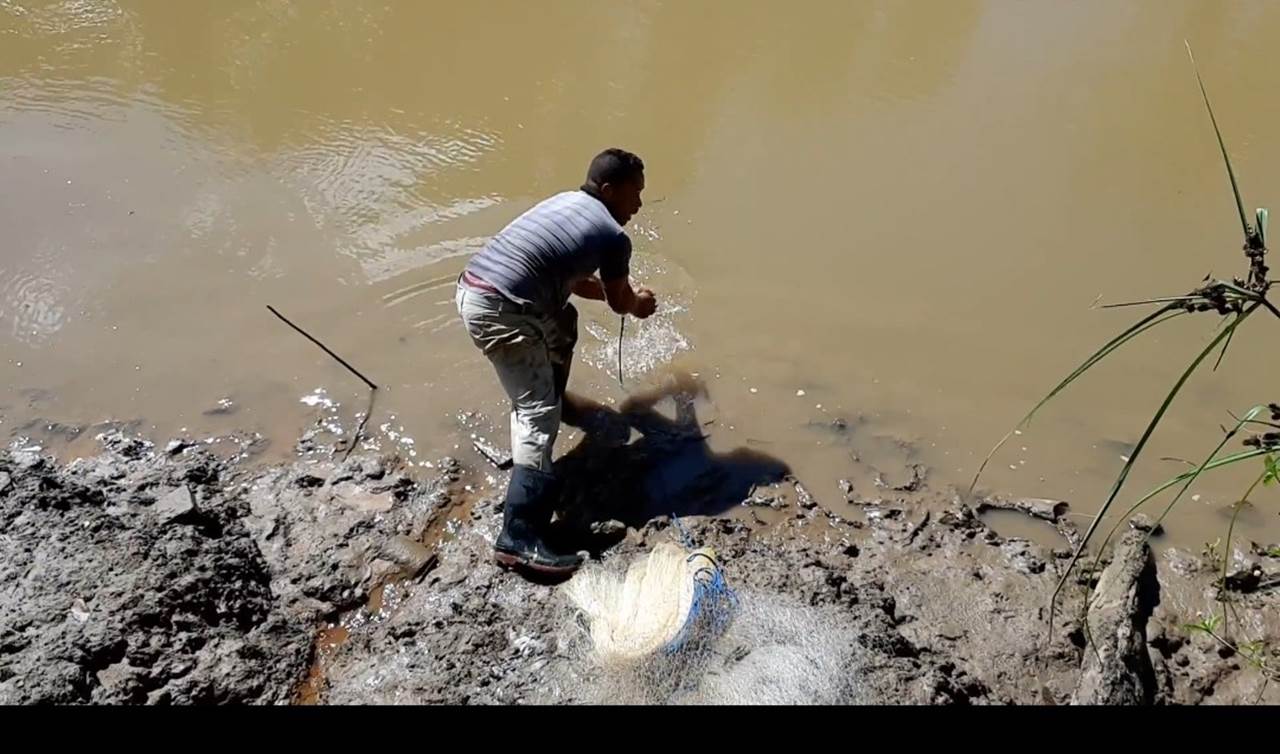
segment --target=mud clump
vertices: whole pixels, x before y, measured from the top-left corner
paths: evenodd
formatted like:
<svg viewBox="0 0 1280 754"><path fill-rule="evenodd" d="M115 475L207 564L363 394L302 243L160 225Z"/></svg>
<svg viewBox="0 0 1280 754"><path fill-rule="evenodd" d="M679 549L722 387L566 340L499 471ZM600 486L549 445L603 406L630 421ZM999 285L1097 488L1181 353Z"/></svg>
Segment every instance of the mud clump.
<svg viewBox="0 0 1280 754"><path fill-rule="evenodd" d="M1148 620L1158 602L1159 589L1153 560L1143 532L1136 528L1123 536L1116 546L1113 561L1103 572L1089 603L1088 616L1094 649L1085 653L1082 675L1071 703L1087 705L1132 705L1149 704L1155 699L1156 679L1147 645L1146 632Z"/></svg>
<svg viewBox="0 0 1280 754"><path fill-rule="evenodd" d="M289 682L309 654L310 626L288 618L271 595L268 567L243 526L244 502L222 490L217 461L194 457L175 465L155 464L138 445L123 443L112 453L62 468L46 461L20 468L0 454L0 462L14 482L0 499L0 526L7 544L0 570L0 703L136 703L277 702L287 700Z"/></svg>
<svg viewBox="0 0 1280 754"><path fill-rule="evenodd" d="M382 469L379 473L359 464L332 472L365 482L377 475L391 500L390 510L350 507L339 493L303 492L280 496L275 488L307 472L297 464L254 476L198 447L174 456L136 438L107 433L102 454L62 466L43 456L0 451L0 566L0 704L189 704L222 703L271 704L289 703L310 662L319 619L361 599L377 576L376 557L380 543L413 526L414 511L432 504L435 489ZM350 513L331 516L318 508L344 505ZM364 491L371 496L382 494L375 484Z"/></svg>

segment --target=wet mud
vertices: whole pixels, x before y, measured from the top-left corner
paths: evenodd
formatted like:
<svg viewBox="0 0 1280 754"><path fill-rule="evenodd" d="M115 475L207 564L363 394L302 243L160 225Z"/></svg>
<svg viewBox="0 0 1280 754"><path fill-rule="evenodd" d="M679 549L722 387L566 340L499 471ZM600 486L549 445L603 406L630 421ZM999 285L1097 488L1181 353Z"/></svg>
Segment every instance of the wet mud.
<svg viewBox="0 0 1280 754"><path fill-rule="evenodd" d="M949 491L930 489L925 470L905 466L871 494L809 488L782 463L753 447L721 454L707 450L690 400L670 418L642 396L616 410L587 411L581 442L557 462L571 484L553 527L559 543L588 547L594 568L620 568L659 542L683 536L670 517L677 516L694 543L715 547L740 598L740 611L724 637L699 652L622 672L595 666L584 625L555 584L532 583L491 563L505 476L479 453L411 467L395 456L354 455L342 463L340 448L316 446L293 463L269 465L181 440L159 447L117 429L97 433L98 453L66 464L21 448L0 452L0 703L251 704L849 703L854 704L1167 704L1280 702L1256 661L1187 626L1219 611L1217 570L1199 555L1163 547L1138 522L1103 559L1098 573L1083 569L1067 581L1050 634L1046 611L1076 535L1062 503L995 499L966 503ZM1262 640L1272 668L1280 628L1280 559L1246 545L1228 583L1235 631ZM997 532L980 513L990 507L1021 512L1059 530L1054 546Z"/></svg>

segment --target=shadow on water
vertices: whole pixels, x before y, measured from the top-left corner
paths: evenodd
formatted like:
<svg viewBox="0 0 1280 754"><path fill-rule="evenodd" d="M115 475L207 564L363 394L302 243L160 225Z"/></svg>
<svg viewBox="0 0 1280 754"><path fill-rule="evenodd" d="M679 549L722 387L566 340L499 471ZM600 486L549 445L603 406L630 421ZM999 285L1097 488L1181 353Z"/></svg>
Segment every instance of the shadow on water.
<svg viewBox="0 0 1280 754"><path fill-rule="evenodd" d="M690 376L680 374L662 386L629 398L617 410L569 396L579 415L574 423L585 433L580 443L555 463L556 476L565 481L553 540L563 548L584 549L596 554L621 540L624 531L592 531L592 525L615 520L636 529L652 520L671 516L708 516L722 514L744 501L755 486L777 483L789 475L789 466L779 459L746 447L721 454L711 451L697 414L697 398L707 396L705 385ZM669 399L675 405L674 420L660 412L658 406Z"/></svg>

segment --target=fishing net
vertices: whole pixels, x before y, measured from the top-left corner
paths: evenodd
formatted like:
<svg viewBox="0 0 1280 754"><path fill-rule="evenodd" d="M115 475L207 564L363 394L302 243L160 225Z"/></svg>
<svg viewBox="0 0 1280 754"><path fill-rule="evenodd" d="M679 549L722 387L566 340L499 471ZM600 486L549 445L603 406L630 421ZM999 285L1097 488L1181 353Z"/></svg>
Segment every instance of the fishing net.
<svg viewBox="0 0 1280 754"><path fill-rule="evenodd" d="M596 661L605 666L633 665L656 657L673 656L692 649L705 648L725 632L738 605L737 596L727 583L715 551L710 548L694 548L677 522L677 527L685 537L686 546L668 542L657 545L648 555L635 560L622 574L599 567L584 569L565 586L568 598L586 617Z"/></svg>

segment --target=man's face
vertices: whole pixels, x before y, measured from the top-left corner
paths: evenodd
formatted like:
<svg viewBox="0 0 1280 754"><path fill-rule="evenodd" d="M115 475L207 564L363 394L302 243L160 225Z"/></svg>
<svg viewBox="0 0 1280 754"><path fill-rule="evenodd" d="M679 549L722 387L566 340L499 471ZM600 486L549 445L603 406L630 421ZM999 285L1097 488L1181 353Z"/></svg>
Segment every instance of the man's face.
<svg viewBox="0 0 1280 754"><path fill-rule="evenodd" d="M640 174L632 180L617 184L606 184L602 191L606 199L611 213L620 224L625 226L643 206L641 195L645 187L644 175Z"/></svg>

